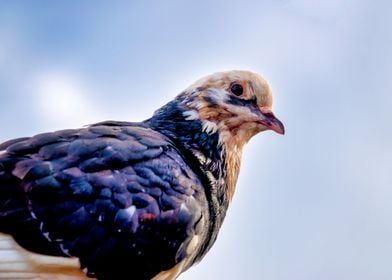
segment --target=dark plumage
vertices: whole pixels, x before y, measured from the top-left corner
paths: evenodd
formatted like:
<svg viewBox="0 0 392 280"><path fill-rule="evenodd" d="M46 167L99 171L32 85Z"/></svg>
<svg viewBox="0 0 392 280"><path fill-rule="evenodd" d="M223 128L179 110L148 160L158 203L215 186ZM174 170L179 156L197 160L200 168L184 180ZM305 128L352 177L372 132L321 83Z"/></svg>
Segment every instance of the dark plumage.
<svg viewBox="0 0 392 280"><path fill-rule="evenodd" d="M283 134L283 126L271 113L271 93L265 81L256 74L244 71L231 71L212 75L200 80L154 114L152 118L140 123L107 121L80 129L59 131L9 141L0 145L0 231L12 236L17 243L28 251L49 256L77 257L84 272L90 277L101 279L133 279L137 280L160 279L173 279L203 257L215 241L233 193L238 174L242 146L257 132L270 128ZM49 273L42 269L35 274L72 275L70 268L60 268ZM230 88L235 83L235 94L231 94Z"/></svg>

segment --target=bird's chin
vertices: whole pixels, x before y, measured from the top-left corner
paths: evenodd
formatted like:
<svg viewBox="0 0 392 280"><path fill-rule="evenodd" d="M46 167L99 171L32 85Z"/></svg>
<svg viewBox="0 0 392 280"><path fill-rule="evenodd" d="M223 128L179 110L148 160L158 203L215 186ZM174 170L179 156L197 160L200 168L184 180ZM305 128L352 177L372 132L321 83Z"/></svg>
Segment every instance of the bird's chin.
<svg viewBox="0 0 392 280"><path fill-rule="evenodd" d="M266 127L255 122L245 122L240 125L235 127L231 127L231 128L227 130L230 132L230 139L234 140L238 146L241 146L248 142L252 137L261 132L267 129Z"/></svg>

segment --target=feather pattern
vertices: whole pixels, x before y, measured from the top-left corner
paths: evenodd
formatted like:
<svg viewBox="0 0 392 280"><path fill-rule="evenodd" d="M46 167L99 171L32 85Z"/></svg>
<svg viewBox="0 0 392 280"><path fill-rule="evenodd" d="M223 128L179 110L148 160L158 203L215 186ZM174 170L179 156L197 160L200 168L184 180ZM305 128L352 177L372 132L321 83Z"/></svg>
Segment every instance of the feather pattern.
<svg viewBox="0 0 392 280"><path fill-rule="evenodd" d="M41 135L7 146L7 155L0 161L5 163L8 159L19 158L3 172L10 172L12 177L28 196L25 205L32 215L28 219L35 217L40 226L32 229L35 233L44 236L48 244L56 244L62 255L79 257L82 268L87 268L89 275L104 279L110 279L106 267L115 268L119 276L124 274L128 261L141 269L134 272L137 279L150 278L161 271L169 269L177 262L189 257L185 249L181 251L180 247L190 242L195 233L195 225L202 215L209 215L201 211L207 203L203 195L201 183L193 172L187 169L185 162L168 139L152 130L141 126L110 126L97 125L70 133L66 131L48 135ZM28 249L41 253L42 248L38 249L29 244L29 232L20 238ZM150 243L136 242L147 238L155 241ZM157 263L157 267L151 267L150 262ZM30 154L25 154L27 146Z"/></svg>

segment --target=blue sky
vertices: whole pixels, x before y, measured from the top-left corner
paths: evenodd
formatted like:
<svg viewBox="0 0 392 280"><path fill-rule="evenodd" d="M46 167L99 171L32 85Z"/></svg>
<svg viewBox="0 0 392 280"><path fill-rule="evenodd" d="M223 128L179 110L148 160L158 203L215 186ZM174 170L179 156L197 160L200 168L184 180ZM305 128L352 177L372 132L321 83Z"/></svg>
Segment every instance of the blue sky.
<svg viewBox="0 0 392 280"><path fill-rule="evenodd" d="M390 169L392 154L392 78L392 20L390 13L392 6L389 1L344 0L212 1L146 1L0 1L0 142L11 138L83 125L108 119L137 121L144 119L199 77L216 71L232 69L249 69L262 73L270 83L275 96L274 112L286 124L287 134L283 137L267 132L255 137L246 148L236 194L216 245L201 263L182 276L180 280L213 279L319 280L342 279L372 280L392 279L392 173Z"/></svg>

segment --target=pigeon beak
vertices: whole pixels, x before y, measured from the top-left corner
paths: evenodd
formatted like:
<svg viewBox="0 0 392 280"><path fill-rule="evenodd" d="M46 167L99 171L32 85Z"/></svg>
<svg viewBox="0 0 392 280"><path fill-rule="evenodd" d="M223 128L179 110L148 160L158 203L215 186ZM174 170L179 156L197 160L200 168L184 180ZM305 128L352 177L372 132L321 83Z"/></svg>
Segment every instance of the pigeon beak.
<svg viewBox="0 0 392 280"><path fill-rule="evenodd" d="M260 109L259 107L261 114L261 118L259 121L259 123L263 125L269 129L274 131L279 134L283 134L282 135L285 133L285 129L283 124L279 119L275 117L271 110L269 108L265 108L261 107Z"/></svg>

